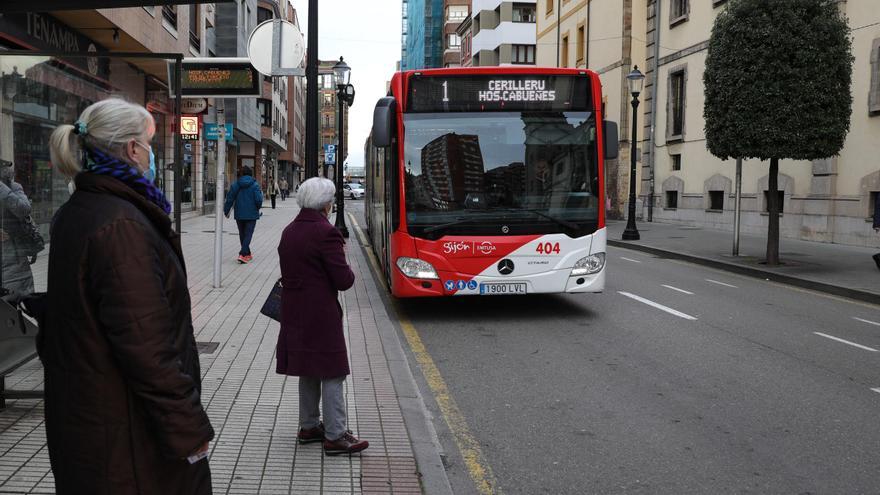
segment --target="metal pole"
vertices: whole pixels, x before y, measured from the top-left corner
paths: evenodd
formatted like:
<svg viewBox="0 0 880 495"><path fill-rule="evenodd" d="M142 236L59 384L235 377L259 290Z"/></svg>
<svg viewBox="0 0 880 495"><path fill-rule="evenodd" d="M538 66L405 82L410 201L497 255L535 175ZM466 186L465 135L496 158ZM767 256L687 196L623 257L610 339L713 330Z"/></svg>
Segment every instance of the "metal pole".
<svg viewBox="0 0 880 495"><path fill-rule="evenodd" d="M739 256L740 235L741 215L742 173L742 158L737 158L736 163L735 205L734 226L733 256Z"/></svg>
<svg viewBox="0 0 880 495"><path fill-rule="evenodd" d="M318 0L309 0L308 9L308 34L306 80L307 86L306 109L306 147L305 151L306 171L306 178L318 177L319 140L318 75Z"/></svg>
<svg viewBox="0 0 880 495"><path fill-rule="evenodd" d="M175 62L175 74L176 82L175 87L177 88L175 100L176 102L175 122L174 127L174 156L175 160L174 175L174 217L176 231L180 234L182 225L181 207L182 203L182 148L181 137L179 127L179 122L182 109L182 90L180 89L182 85L182 57L178 57Z"/></svg>
<svg viewBox="0 0 880 495"><path fill-rule="evenodd" d="M343 183L344 141L344 132L345 128L344 124L345 104L345 85L337 85L337 91L338 113L338 139L335 170L336 178L337 207L335 225L345 238L349 238L349 233L345 223Z"/></svg>
<svg viewBox="0 0 880 495"><path fill-rule="evenodd" d="M222 242L224 207L226 156L225 111L224 99L218 97L215 101L218 131L215 197L215 228L214 249L213 288L220 288L222 284Z"/></svg>
<svg viewBox="0 0 880 495"><path fill-rule="evenodd" d="M630 138L631 144L631 155L629 199L627 224L624 232L622 236L622 240L640 240L640 235L637 229L635 220L636 210L636 188L637 172L636 167L637 137L637 110L639 103L637 94L633 94L632 105L633 110L632 123L632 133Z"/></svg>

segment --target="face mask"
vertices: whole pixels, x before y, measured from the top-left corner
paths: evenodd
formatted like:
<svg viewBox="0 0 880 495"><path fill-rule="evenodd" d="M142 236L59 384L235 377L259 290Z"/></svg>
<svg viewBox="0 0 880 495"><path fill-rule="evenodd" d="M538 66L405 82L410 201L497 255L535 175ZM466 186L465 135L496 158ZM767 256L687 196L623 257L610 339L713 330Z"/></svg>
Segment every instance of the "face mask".
<svg viewBox="0 0 880 495"><path fill-rule="evenodd" d="M149 181L154 182L156 178L157 170L155 162L155 156L153 150L151 146L147 146L139 142L135 141L138 145L145 149L149 152L149 170L143 173L144 177L148 179Z"/></svg>

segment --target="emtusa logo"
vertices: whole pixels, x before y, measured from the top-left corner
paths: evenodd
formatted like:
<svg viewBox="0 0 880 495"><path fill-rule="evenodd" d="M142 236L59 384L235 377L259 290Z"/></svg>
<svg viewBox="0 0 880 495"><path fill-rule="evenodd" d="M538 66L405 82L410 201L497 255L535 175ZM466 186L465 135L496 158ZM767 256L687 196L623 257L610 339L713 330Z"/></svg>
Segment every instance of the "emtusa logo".
<svg viewBox="0 0 880 495"><path fill-rule="evenodd" d="M497 247L493 243L488 241L484 241L479 245L477 246L477 250L484 255L490 255L497 251Z"/></svg>

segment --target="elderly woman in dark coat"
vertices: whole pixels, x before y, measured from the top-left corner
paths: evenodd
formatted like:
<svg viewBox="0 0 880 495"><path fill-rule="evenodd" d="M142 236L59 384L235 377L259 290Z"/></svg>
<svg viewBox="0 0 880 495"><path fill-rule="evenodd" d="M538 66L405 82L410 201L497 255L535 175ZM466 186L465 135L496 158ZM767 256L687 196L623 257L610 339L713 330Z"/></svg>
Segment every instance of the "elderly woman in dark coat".
<svg viewBox="0 0 880 495"><path fill-rule="evenodd" d="M45 421L49 453L57 494L134 495L211 494L209 463L204 459L214 432L200 400L200 368L194 340L187 280L178 235L171 230L168 200L144 175L154 167L150 144L155 128L151 115L142 107L112 98L87 107L74 126L59 126L50 137L53 164L66 176L75 176L76 191L56 215L52 226L48 274L48 308L38 336L37 349L45 369Z"/></svg>
<svg viewBox="0 0 880 495"><path fill-rule="evenodd" d="M294 221L285 229L278 249L283 283L281 328L277 348L277 373L299 377L300 419L299 443L323 442L325 455L351 454L368 448L368 442L357 439L347 428L343 381L350 372L342 322L342 310L338 300L338 292L352 288L355 277L346 260L342 235L328 220L335 193L334 182L323 178L312 178L300 185L296 199L302 209ZM320 421L319 402L323 397L324 422Z"/></svg>

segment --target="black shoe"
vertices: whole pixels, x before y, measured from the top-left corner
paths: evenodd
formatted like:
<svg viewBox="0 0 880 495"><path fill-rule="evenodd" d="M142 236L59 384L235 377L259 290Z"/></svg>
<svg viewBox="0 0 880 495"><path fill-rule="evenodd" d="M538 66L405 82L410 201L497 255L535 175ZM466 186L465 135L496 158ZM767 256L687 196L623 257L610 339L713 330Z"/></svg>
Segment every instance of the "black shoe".
<svg viewBox="0 0 880 495"><path fill-rule="evenodd" d="M878 253L872 256L879 270L880 268L880 253Z"/></svg>

